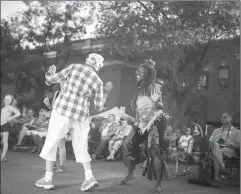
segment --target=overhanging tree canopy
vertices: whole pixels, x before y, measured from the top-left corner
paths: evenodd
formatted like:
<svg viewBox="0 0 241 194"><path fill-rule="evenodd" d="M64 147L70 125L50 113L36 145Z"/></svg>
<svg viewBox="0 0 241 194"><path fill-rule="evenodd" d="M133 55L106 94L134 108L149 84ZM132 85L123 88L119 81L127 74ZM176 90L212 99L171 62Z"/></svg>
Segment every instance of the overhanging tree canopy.
<svg viewBox="0 0 241 194"><path fill-rule="evenodd" d="M110 53L114 53L119 55L124 59L129 61L138 59L149 56L151 57L154 52L157 57L157 61L158 77L164 79L170 94L169 100L169 109L175 103L174 109L177 114L181 112L178 106L181 106L186 98L187 94L190 94L192 89L196 87L202 74L204 73L207 63L204 58L208 52L211 43L218 40L225 40L234 38L240 35L239 26L239 11L240 7L239 2L225 1L216 2L214 1L150 1L115 1L99 3L102 11L99 16L98 35L112 38L111 44L107 45ZM147 52L147 56L142 54Z"/></svg>

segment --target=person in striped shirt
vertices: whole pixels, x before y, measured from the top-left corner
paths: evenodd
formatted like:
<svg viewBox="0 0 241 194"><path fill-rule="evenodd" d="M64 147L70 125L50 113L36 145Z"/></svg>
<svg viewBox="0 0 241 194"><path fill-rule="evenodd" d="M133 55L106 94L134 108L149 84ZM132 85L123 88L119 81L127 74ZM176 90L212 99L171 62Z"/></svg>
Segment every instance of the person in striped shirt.
<svg viewBox="0 0 241 194"><path fill-rule="evenodd" d="M72 64L58 73L55 73L56 69L54 65L50 67L48 71L45 75L47 85L50 85L54 83L62 83L63 85L57 98L54 102L49 124L48 133L42 150L40 154L40 157L46 160L46 175L35 183L36 187L41 187L45 189L53 189L54 185L52 181L53 171L53 167L56 157L57 148L61 139L65 137L70 128L71 130L72 141L73 149L75 154L76 162L81 163L85 172L85 180L81 185L81 191L87 191L99 185L92 172L90 162L91 158L88 152L88 134L90 129L89 120L89 113L90 101L93 95L94 97L94 102L96 110L101 111L105 108L107 98L113 86L111 82L108 82L104 87L102 81L98 75L98 71L103 67L104 58L100 54L91 53L86 60L85 64Z"/></svg>

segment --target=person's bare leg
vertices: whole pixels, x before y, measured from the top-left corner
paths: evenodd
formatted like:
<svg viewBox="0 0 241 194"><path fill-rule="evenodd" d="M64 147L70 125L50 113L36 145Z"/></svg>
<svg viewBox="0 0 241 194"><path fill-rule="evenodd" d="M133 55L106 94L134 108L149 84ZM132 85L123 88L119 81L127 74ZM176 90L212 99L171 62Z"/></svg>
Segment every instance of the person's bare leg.
<svg viewBox="0 0 241 194"><path fill-rule="evenodd" d="M60 166L64 166L64 164L66 160L66 153L65 140L61 140L61 143L59 145L59 164Z"/></svg>
<svg viewBox="0 0 241 194"><path fill-rule="evenodd" d="M114 159L115 153L116 153L116 149L114 148L113 148L109 150L110 153L108 157L107 156L107 160L110 160Z"/></svg>
<svg viewBox="0 0 241 194"><path fill-rule="evenodd" d="M52 172L53 174L53 168L55 161L50 161L46 160L46 172Z"/></svg>
<svg viewBox="0 0 241 194"><path fill-rule="evenodd" d="M87 180L93 176L91 168L91 163L89 162L85 162L87 163L82 163L83 169L84 167L85 175L87 174L86 180Z"/></svg>
<svg viewBox="0 0 241 194"><path fill-rule="evenodd" d="M2 138L3 142L3 149L2 158L5 158L8 150L8 142L9 132L3 132L2 136L3 134Z"/></svg>
<svg viewBox="0 0 241 194"><path fill-rule="evenodd" d="M105 150L107 143L108 145L109 138L105 137L102 137L100 141L100 143L96 150L96 154L98 158L101 158L103 154L104 149Z"/></svg>
<svg viewBox="0 0 241 194"><path fill-rule="evenodd" d="M129 181L135 178L134 176L133 161L130 159L126 159L126 164L128 172L126 176L121 182L121 183L119 184L124 185Z"/></svg>
<svg viewBox="0 0 241 194"><path fill-rule="evenodd" d="M29 129L26 127L22 127L21 131L19 133L17 145L21 145L22 142L24 137L25 137L26 131Z"/></svg>
<svg viewBox="0 0 241 194"><path fill-rule="evenodd" d="M219 146L217 142L211 142L210 144L212 152L213 157L215 158L217 162L220 166L220 167L225 168L225 165L223 159L223 155L222 151Z"/></svg>
<svg viewBox="0 0 241 194"><path fill-rule="evenodd" d="M156 177L156 184L153 190L150 191L153 192L157 192L159 193L163 191L162 183L161 183L163 172L163 164L159 155L158 154L156 149L155 148L151 148L150 151L151 156L153 159L153 164L155 169Z"/></svg>
<svg viewBox="0 0 241 194"><path fill-rule="evenodd" d="M50 161L46 160L46 172L44 178L44 180L48 182L52 180L53 174L53 167L55 163L55 161Z"/></svg>
<svg viewBox="0 0 241 194"><path fill-rule="evenodd" d="M2 139L3 135L3 132L0 133L1 141L1 146L3 146L3 137Z"/></svg>
<svg viewBox="0 0 241 194"><path fill-rule="evenodd" d="M214 163L214 180L218 180L219 181L220 180L219 175L219 166L217 162L215 160Z"/></svg>

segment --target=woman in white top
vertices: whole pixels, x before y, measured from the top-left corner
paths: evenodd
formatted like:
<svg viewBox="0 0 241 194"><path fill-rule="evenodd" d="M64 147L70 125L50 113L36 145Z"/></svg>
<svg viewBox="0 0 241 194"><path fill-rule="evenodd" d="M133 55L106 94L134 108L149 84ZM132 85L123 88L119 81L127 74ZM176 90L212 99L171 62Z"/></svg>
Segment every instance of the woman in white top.
<svg viewBox="0 0 241 194"><path fill-rule="evenodd" d="M12 105L14 101L15 100L13 96L10 95L6 95L4 99L4 106L1 110L1 133L3 148L3 152L1 156L1 161L5 161L6 156L8 149L8 144L9 130L11 126L9 122L16 118L22 115L21 114L13 105Z"/></svg>
<svg viewBox="0 0 241 194"><path fill-rule="evenodd" d="M192 137L191 134L191 130L190 128L186 128L185 131L185 135L182 135L179 140L178 142L178 146L180 150L184 150L185 154L187 151L189 141Z"/></svg>

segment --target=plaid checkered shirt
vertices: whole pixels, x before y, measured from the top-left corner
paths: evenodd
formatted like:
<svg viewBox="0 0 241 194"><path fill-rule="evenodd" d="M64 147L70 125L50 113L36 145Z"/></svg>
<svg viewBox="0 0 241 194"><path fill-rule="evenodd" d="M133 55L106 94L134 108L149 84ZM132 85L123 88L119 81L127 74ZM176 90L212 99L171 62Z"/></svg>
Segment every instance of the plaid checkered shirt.
<svg viewBox="0 0 241 194"><path fill-rule="evenodd" d="M59 72L54 74L46 73L45 76L47 85L50 85L54 83L62 83L63 85L61 90L58 96L53 105L53 109L60 114L71 118L72 119L80 121L85 121L89 118L89 114L90 100L93 94L95 94L94 101L95 106L96 110L101 111L104 107L106 99L103 94L103 83L97 74L91 67L79 64L73 64Z"/></svg>

